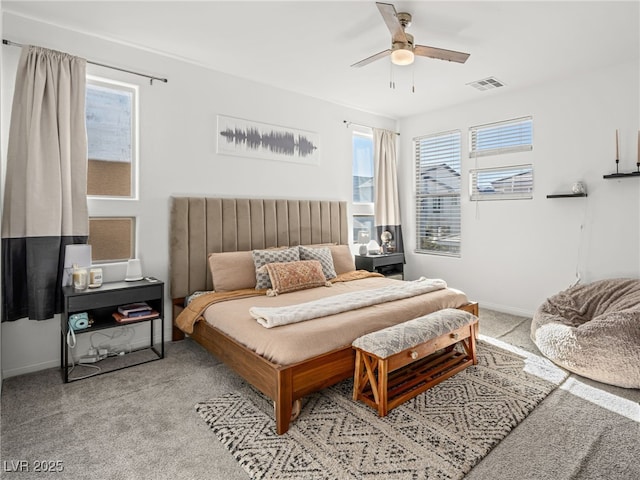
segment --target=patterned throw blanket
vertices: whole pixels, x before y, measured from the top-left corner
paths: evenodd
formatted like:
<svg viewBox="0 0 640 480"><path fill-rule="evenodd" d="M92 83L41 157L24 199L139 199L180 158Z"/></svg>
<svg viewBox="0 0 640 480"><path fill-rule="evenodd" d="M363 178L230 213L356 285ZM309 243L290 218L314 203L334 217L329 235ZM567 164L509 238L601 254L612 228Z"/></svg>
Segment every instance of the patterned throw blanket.
<svg viewBox="0 0 640 480"><path fill-rule="evenodd" d="M427 279L423 277L418 280L402 282L382 288L347 293L295 305L279 307L252 307L249 312L263 327L270 328L300 322L320 317L341 313L347 311L411 297L446 288L446 281L439 279Z"/></svg>

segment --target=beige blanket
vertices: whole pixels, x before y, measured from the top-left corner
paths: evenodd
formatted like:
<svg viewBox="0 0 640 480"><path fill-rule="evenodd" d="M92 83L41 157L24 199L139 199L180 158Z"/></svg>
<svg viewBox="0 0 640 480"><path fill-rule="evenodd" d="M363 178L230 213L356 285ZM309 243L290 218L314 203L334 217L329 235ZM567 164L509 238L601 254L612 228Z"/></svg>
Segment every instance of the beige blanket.
<svg viewBox="0 0 640 480"><path fill-rule="evenodd" d="M249 313L258 323L266 328L271 328L323 317L379 304L403 299L447 288L446 281L439 279L428 279L423 277L418 280L403 282L394 282L394 284L379 288L357 292L351 292L299 304L280 307L251 307Z"/></svg>
<svg viewBox="0 0 640 480"><path fill-rule="evenodd" d="M333 351L351 346L351 342L361 335L407 321L443 308L456 308L469 302L465 294L450 287L420 295L370 306L273 328L264 328L248 313L251 307L280 307L299 304L351 292L362 292L402 282L394 279L378 276L352 281L334 283L331 288L321 287L282 294L275 297L263 295L216 303L207 308L204 314L206 322L271 362L282 365L289 365Z"/></svg>

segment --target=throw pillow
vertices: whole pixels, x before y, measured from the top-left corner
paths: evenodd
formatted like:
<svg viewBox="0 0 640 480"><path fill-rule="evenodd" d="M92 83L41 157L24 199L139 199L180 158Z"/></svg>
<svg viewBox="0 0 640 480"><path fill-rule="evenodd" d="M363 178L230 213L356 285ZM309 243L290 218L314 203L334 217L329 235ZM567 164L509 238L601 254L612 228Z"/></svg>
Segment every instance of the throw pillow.
<svg viewBox="0 0 640 480"><path fill-rule="evenodd" d="M300 260L316 260L320 262L326 281L336 277L336 272L334 266L331 250L327 247L315 248L311 248L304 246L299 246Z"/></svg>
<svg viewBox="0 0 640 480"><path fill-rule="evenodd" d="M327 282L320 262L316 260L304 260L302 261L281 263L277 262L266 264L258 270L267 272L270 278L272 288L267 291L267 296L275 296L279 294L323 286L332 284Z"/></svg>
<svg viewBox="0 0 640 480"><path fill-rule="evenodd" d="M209 264L213 282L213 286L216 291L228 291L241 289L254 288L256 285L256 277L255 268L251 251L239 251L237 252L231 252L213 253L209 255Z"/></svg>
<svg viewBox="0 0 640 480"><path fill-rule="evenodd" d="M329 247L332 253L334 265L335 270L337 275L355 270L355 262L354 257L348 245L337 245Z"/></svg>
<svg viewBox="0 0 640 480"><path fill-rule="evenodd" d="M261 267L267 264L277 262L294 262L300 260L298 247L293 247L289 248L260 250L253 250L252 253L255 269L256 281L256 289L267 289L271 287L269 275L266 271L258 271Z"/></svg>

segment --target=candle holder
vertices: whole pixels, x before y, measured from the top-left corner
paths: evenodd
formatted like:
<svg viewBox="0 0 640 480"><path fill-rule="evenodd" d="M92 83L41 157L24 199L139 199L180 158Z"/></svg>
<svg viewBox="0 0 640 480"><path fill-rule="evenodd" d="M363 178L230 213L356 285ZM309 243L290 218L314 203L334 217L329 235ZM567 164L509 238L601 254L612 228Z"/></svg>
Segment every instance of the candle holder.
<svg viewBox="0 0 640 480"><path fill-rule="evenodd" d="M619 173L619 133L616 128L615 143L616 148L615 152L616 156L615 160L616 166L616 172L608 175L603 175L603 179L621 178L626 177L640 177L640 130L638 133L638 159L636 164L637 170L632 172L624 173Z"/></svg>

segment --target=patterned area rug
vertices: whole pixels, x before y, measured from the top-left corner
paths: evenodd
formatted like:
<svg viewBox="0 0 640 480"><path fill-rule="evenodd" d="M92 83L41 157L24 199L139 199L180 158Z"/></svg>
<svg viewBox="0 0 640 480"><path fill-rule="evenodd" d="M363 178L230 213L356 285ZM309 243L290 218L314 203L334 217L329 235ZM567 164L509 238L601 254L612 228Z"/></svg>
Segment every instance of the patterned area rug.
<svg viewBox="0 0 640 480"><path fill-rule="evenodd" d="M249 387L246 392L234 392L196 405L196 409L252 479L460 479L517 425L552 391L566 378L566 373L547 360L514 348L492 339L478 341L478 365L470 367L391 411L387 417L379 418L372 408L352 400L352 381L347 380L303 400L302 412L283 436L276 435L272 402Z"/></svg>

